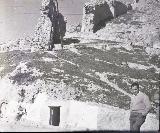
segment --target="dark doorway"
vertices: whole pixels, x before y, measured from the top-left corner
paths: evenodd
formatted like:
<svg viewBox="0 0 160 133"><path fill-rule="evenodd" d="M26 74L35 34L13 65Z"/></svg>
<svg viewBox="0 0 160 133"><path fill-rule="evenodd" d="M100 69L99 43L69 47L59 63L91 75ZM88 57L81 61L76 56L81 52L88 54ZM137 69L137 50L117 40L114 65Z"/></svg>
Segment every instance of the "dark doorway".
<svg viewBox="0 0 160 133"><path fill-rule="evenodd" d="M50 115L49 124L55 126L59 126L60 120L60 106L49 106L50 110Z"/></svg>

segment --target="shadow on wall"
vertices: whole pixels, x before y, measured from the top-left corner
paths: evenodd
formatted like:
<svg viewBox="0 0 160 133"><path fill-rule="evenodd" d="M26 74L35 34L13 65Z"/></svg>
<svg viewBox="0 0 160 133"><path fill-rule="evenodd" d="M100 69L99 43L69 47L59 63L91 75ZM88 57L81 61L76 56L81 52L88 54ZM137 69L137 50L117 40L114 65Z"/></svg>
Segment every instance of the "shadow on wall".
<svg viewBox="0 0 160 133"><path fill-rule="evenodd" d="M110 20L114 17L113 16L108 4L107 3L106 1L102 6L102 4L100 5L96 5L95 10L94 17L94 21L93 19L94 24L93 31L94 33L103 27L105 27L105 22Z"/></svg>
<svg viewBox="0 0 160 133"><path fill-rule="evenodd" d="M114 17L117 17L126 13L127 13L127 8L128 10L127 6L119 1L115 1L113 7L114 5Z"/></svg>
<svg viewBox="0 0 160 133"><path fill-rule="evenodd" d="M55 24L51 24L54 26L54 30L55 30L52 37L53 37L53 39L56 45L57 44L61 43L61 40L62 42L64 35L65 37L66 29L66 23L64 19L64 16L60 13L58 13L57 18L57 22L56 20Z"/></svg>

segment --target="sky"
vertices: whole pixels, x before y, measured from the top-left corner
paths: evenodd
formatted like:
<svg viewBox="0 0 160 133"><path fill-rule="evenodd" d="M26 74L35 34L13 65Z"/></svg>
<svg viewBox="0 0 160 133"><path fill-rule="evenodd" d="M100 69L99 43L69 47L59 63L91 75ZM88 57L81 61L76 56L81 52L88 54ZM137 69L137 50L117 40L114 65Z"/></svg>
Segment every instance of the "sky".
<svg viewBox="0 0 160 133"><path fill-rule="evenodd" d="M25 36L32 36L36 25L40 16L40 10L39 10L41 6L41 0L0 0L0 42L8 41L10 40L14 40L18 38L21 38ZM83 6L86 0L58 0L59 2L59 9L62 14L66 17L67 17L67 24L73 24L81 22Z"/></svg>

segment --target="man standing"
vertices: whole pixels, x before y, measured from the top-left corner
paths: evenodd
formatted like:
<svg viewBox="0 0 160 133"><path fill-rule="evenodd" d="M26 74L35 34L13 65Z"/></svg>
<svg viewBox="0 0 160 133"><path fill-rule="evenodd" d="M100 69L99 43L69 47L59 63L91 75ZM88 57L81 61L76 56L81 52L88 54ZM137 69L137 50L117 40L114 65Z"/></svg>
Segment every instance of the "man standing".
<svg viewBox="0 0 160 133"><path fill-rule="evenodd" d="M145 94L139 91L139 84L137 83L133 83L131 86L131 90L133 94L133 97L131 98L130 111L131 109L130 120L130 130L135 131L140 131L141 124L142 125L145 121L146 117L149 112L151 108L151 104L148 96Z"/></svg>

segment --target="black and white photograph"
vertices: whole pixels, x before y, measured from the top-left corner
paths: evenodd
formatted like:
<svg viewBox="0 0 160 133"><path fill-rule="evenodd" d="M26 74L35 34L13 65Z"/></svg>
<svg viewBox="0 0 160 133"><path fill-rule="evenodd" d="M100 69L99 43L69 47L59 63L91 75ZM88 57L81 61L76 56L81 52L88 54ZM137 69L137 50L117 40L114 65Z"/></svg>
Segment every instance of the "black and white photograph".
<svg viewBox="0 0 160 133"><path fill-rule="evenodd" d="M90 132L133 132L153 132L157 133L159 130L160 70L160 0L0 0L0 132L73 132L77 131Z"/></svg>

